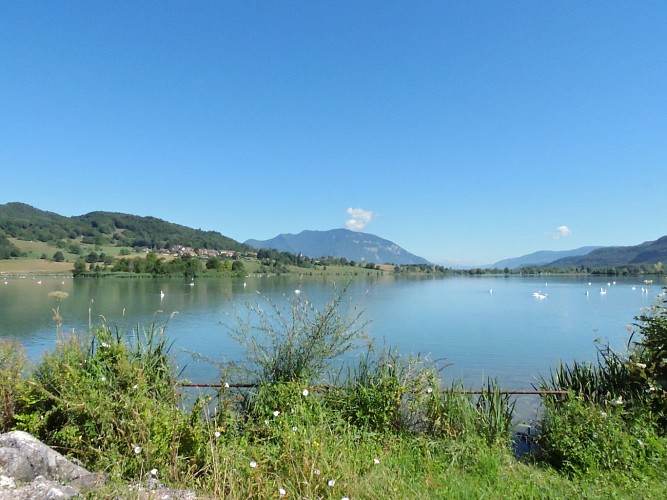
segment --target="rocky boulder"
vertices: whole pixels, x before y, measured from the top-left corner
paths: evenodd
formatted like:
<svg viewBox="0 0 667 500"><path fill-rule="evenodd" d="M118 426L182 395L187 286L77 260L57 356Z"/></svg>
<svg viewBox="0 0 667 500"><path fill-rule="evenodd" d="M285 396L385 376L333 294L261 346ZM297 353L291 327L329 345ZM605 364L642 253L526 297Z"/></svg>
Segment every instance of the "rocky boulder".
<svg viewBox="0 0 667 500"><path fill-rule="evenodd" d="M12 431L0 435L0 500L36 500L67 499L87 493L104 484L104 477L100 474L90 472L49 447L28 433L20 431ZM139 483L128 486L128 491L132 491L132 496L138 499L155 500L196 500L196 494L189 490L176 490L167 488L154 478L150 478L145 484Z"/></svg>
<svg viewBox="0 0 667 500"><path fill-rule="evenodd" d="M0 434L0 498L24 499L33 499L70 498L100 485L104 482L102 476L88 471L41 442L28 433L20 431L14 431Z"/></svg>

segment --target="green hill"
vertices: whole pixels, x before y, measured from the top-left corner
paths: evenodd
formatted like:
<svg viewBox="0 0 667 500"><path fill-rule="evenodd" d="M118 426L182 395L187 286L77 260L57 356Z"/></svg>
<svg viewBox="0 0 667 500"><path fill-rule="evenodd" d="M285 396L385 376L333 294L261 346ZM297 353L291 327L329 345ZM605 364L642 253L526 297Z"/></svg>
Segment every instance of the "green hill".
<svg viewBox="0 0 667 500"><path fill-rule="evenodd" d="M632 246L602 247L592 251L586 255L559 259L551 263L546 267L561 268L575 267L598 268L602 268L649 265L652 266L660 262L667 263L667 236L664 236L654 241L648 241L638 245Z"/></svg>
<svg viewBox="0 0 667 500"><path fill-rule="evenodd" d="M76 240L86 244L109 245L127 247L146 247L157 250L169 248L175 245L222 250L246 251L249 247L219 233L212 231L203 231L172 223L153 217L147 217L111 212L92 212L81 216L67 217L52 212L44 211L23 203L11 202L0 206L0 257L3 253L11 252L12 248L3 242L2 236L53 243L63 240Z"/></svg>

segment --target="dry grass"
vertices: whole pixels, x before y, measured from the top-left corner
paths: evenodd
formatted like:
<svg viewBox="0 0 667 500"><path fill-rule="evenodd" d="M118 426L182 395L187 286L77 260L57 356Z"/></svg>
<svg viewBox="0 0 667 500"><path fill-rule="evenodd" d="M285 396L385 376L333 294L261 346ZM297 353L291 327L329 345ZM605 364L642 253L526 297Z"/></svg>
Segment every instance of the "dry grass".
<svg viewBox="0 0 667 500"><path fill-rule="evenodd" d="M13 259L9 260L0 260L0 273L9 274L57 274L70 274L73 269L73 263L69 262L61 262L59 263L41 259Z"/></svg>

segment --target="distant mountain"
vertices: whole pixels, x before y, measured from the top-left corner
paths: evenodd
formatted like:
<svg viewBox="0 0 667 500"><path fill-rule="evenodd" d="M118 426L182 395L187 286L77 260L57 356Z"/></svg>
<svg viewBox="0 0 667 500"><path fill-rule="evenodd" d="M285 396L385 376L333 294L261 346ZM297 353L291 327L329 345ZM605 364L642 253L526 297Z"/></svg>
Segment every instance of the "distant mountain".
<svg viewBox="0 0 667 500"><path fill-rule="evenodd" d="M281 234L269 240L247 240L244 244L257 248L274 249L315 258L332 256L360 262L365 262L378 264L389 263L400 265L413 264L430 264L426 259L413 255L394 243L371 234L351 231L346 229L334 229L326 231L317 231L305 230L298 234Z"/></svg>
<svg viewBox="0 0 667 500"><path fill-rule="evenodd" d="M46 242L56 242L60 240L78 240L84 243L95 244L107 244L130 247L144 247L162 249L178 244L195 248L222 249L241 251L248 250L246 246L217 232L195 229L172 223L153 217L147 217L111 212L92 212L81 216L67 217L51 212L44 211L23 203L11 202L0 206L0 234L23 240L36 240Z"/></svg>
<svg viewBox="0 0 667 500"><path fill-rule="evenodd" d="M559 259L569 257L573 257L585 255L602 247L596 246L587 246L571 250L563 251L539 251L519 257L506 259L499 261L488 267L502 269L506 267L510 269L515 269L527 266L545 266Z"/></svg>
<svg viewBox="0 0 667 500"><path fill-rule="evenodd" d="M587 267L591 268L610 267L616 267L634 265L652 265L660 262L667 263L667 236L664 236L654 241L648 241L638 245L632 246L603 247L593 251L583 256L562 258L550 263L549 267L559 268L576 267Z"/></svg>

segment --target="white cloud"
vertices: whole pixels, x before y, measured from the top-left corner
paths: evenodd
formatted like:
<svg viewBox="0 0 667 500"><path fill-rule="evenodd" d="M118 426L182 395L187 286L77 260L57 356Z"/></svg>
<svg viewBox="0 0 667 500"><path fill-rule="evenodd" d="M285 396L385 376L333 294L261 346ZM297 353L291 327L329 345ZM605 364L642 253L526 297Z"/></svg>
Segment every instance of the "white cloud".
<svg viewBox="0 0 667 500"><path fill-rule="evenodd" d="M354 231L360 231L364 229L372 220L375 214L370 211L366 211L361 208L348 208L347 212L350 218L345 225L347 229Z"/></svg>
<svg viewBox="0 0 667 500"><path fill-rule="evenodd" d="M567 237L571 235L572 235L572 230L568 227L564 225L563 226L559 226L556 230L554 235L555 239L559 239Z"/></svg>

